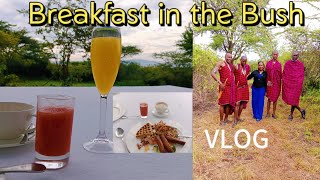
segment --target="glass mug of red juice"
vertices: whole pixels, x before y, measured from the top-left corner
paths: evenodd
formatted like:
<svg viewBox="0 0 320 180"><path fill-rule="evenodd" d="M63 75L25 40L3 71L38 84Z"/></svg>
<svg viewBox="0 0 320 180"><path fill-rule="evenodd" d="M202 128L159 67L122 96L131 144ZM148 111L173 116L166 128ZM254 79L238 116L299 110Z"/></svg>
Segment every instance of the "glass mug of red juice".
<svg viewBox="0 0 320 180"><path fill-rule="evenodd" d="M142 119L146 119L148 115L148 104L146 103L140 103L140 114Z"/></svg>
<svg viewBox="0 0 320 180"><path fill-rule="evenodd" d="M70 151L71 138L73 121L75 98L73 97L61 95L38 95L37 98L37 108L36 131L36 140L35 144L36 156L36 162L45 165L47 169L57 169L65 167L68 163Z"/></svg>

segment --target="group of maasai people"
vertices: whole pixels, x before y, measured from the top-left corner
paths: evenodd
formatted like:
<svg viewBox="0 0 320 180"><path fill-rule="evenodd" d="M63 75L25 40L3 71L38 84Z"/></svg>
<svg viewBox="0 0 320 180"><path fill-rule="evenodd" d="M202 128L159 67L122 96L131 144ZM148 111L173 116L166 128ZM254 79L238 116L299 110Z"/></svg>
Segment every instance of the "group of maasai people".
<svg viewBox="0 0 320 180"><path fill-rule="evenodd" d="M272 59L267 62L266 67L262 61L258 62L258 69L251 72L250 67L247 63L247 57L243 55L240 59L240 64L233 65L232 60L232 53L226 53L224 61L218 62L211 72L211 75L215 81L219 84L219 94L218 99L220 118L220 125L225 125L228 120L228 116L234 114L234 119L232 127L235 127L241 120L240 116L242 112L246 107L249 100L249 91L248 80L253 78L252 91L252 103L253 117L258 123L263 117L265 95L268 99L267 104L267 112L266 117L271 117L275 119L277 118L276 111L278 99L282 88L282 98L284 102L291 106L291 110L288 119L293 121L293 113L295 109L299 110L304 120L307 112L299 107L299 102L302 91L304 76L304 65L298 58L300 54L296 51L292 53L292 59L286 62L282 72L282 66L278 59L278 51L273 51L272 55ZM272 103L272 114L270 114L271 105ZM220 76L220 79L217 78L217 72Z"/></svg>

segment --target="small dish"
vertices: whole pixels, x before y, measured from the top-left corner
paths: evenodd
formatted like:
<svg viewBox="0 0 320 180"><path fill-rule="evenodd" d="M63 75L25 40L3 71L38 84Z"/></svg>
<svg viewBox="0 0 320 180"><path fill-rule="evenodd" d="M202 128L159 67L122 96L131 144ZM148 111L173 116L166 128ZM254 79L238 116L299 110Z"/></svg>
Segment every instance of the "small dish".
<svg viewBox="0 0 320 180"><path fill-rule="evenodd" d="M169 111L166 112L162 114L156 113L158 112L154 109L153 108L152 113L155 117L163 118L168 117L169 113Z"/></svg>
<svg viewBox="0 0 320 180"><path fill-rule="evenodd" d="M25 135L23 134L19 137L15 139L5 140L0 140L0 149L3 148L16 147L24 145L29 144L35 141L35 131L34 131L30 133L29 133L27 138L24 143L21 143L21 142L23 139Z"/></svg>
<svg viewBox="0 0 320 180"><path fill-rule="evenodd" d="M119 104L120 103L115 102L113 104L113 121L114 121L120 118L124 115L126 111L124 107Z"/></svg>

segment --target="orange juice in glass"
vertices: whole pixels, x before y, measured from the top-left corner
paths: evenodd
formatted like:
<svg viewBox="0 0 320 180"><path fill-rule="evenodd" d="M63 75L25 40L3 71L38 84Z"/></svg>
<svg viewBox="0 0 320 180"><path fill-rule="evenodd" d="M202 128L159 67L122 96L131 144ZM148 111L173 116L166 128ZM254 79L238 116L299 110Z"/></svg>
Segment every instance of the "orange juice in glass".
<svg viewBox="0 0 320 180"><path fill-rule="evenodd" d="M121 47L121 39L116 37L97 37L92 40L91 51L91 62L92 70L96 86L99 91L101 95L105 95L109 92L113 85L115 81L118 71L120 65Z"/></svg>
<svg viewBox="0 0 320 180"><path fill-rule="evenodd" d="M91 46L91 66L95 84L100 94L100 111L99 132L97 137L91 141L83 144L84 148L90 152L97 153L113 153L113 143L106 137L105 128L106 120L107 100L108 94L112 87L116 79L116 78L120 64L120 59L122 46L121 43L121 34L119 28L113 27L101 27L93 29L93 32Z"/></svg>

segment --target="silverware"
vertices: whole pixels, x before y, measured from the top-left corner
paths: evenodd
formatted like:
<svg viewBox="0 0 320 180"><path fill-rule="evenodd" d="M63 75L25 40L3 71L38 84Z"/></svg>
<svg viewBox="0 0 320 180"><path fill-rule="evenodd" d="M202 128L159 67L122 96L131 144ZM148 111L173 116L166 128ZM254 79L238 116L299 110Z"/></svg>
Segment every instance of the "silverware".
<svg viewBox="0 0 320 180"><path fill-rule="evenodd" d="M5 173L38 173L43 172L47 169L46 168L44 165L35 163L30 163L32 164L27 164L19 165L15 166L7 167L0 168L0 174Z"/></svg>
<svg viewBox="0 0 320 180"><path fill-rule="evenodd" d="M178 137L185 138L192 138L192 136L180 135L178 135Z"/></svg>
<svg viewBox="0 0 320 180"><path fill-rule="evenodd" d="M20 144L25 144L26 142L31 140L35 135L35 125L33 124L31 124L28 129L33 129L33 130L26 133L24 135L21 141L20 140Z"/></svg>
<svg viewBox="0 0 320 180"><path fill-rule="evenodd" d="M124 115L119 118L121 119L134 118L139 117L141 116L128 116Z"/></svg>
<svg viewBox="0 0 320 180"><path fill-rule="evenodd" d="M119 127L120 128L117 128L115 132L115 136L121 139L123 143L126 148L126 149L130 154L130 152L124 140L124 130L123 129Z"/></svg>
<svg viewBox="0 0 320 180"><path fill-rule="evenodd" d="M137 118L141 116L128 116L124 115L119 118L113 121L114 122L122 119L133 118Z"/></svg>

